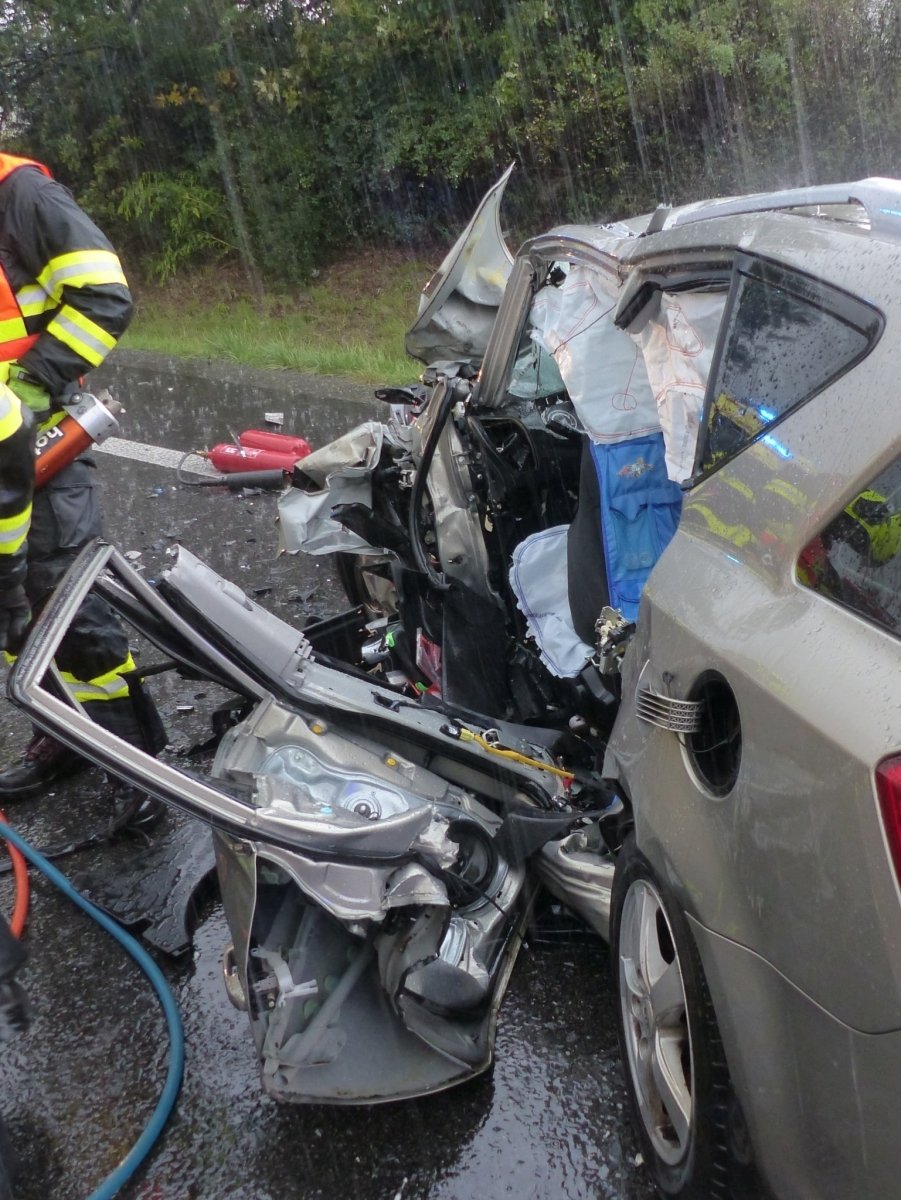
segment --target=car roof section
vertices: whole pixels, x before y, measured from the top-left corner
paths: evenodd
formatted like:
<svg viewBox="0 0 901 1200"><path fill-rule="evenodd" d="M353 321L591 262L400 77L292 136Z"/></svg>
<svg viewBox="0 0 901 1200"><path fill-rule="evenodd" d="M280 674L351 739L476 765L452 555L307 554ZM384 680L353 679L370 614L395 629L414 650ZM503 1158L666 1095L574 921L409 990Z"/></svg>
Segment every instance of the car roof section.
<svg viewBox="0 0 901 1200"><path fill-rule="evenodd" d="M665 210L665 227L683 225L717 217L788 210L832 208L857 206L865 210L872 232L895 239L901 238L901 182L892 179L873 177L856 182L822 185L708 201L681 209ZM648 231L656 226L653 217Z"/></svg>

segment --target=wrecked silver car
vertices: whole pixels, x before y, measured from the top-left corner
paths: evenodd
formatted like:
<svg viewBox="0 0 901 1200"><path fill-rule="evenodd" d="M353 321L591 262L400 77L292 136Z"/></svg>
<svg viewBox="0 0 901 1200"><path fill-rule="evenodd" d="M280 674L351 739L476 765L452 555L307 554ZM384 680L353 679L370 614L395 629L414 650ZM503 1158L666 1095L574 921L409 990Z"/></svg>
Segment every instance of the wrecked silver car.
<svg viewBox="0 0 901 1200"><path fill-rule="evenodd" d="M529 730L501 724L492 728L428 707L358 670L334 666L335 641L363 637L359 616L299 633L252 602L185 550L158 589L149 587L111 546L88 546L55 596L17 664L12 686L21 703L115 772L214 826L221 891L234 942L226 963L231 996L249 1012L268 1092L286 1099L360 1103L425 1094L477 1073L490 1065L497 1010L535 891L525 863L540 844L611 805L611 795L594 780L578 781ZM185 673L217 682L238 696L240 719L224 734L209 779L196 778L142 753L123 752L121 743L41 686L61 632L92 584Z"/></svg>
<svg viewBox="0 0 901 1200"><path fill-rule="evenodd" d="M301 460L279 504L283 550L335 556L351 608L299 631L268 613L185 551L156 587L148 586L110 546L87 547L44 613L12 674L12 695L43 726L105 767L214 826L220 883L233 939L225 976L235 1002L247 1008L267 1090L286 1100L366 1103L434 1092L488 1068L503 991L538 890L547 890L611 943L623 1061L645 1157L662 1193L672 1197L798 1196L893 1197L900 1168L892 1099L901 1083L901 781L896 724L880 715L898 710L901 555L897 339L885 336L901 304L901 183L877 180L705 202L608 225L557 228L509 255L497 219L506 176L490 194L424 294L407 346L427 366L419 384L379 392L387 412ZM182 672L218 682L238 698L208 777L196 778L120 744L45 687L55 648L82 595L93 585ZM858 665L836 698L835 654Z"/></svg>

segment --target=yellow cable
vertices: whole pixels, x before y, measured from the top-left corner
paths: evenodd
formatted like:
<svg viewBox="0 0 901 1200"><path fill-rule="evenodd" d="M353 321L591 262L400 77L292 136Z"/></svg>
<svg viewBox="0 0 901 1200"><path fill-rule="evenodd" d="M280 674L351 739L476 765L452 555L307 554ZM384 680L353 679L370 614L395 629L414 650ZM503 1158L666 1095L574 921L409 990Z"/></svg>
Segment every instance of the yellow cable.
<svg viewBox="0 0 901 1200"><path fill-rule="evenodd" d="M474 742L480 745L484 750L515 762L548 772L570 781L574 779L573 774L560 768L509 749L503 749L487 741L483 736L461 726L459 730L460 740Z"/></svg>

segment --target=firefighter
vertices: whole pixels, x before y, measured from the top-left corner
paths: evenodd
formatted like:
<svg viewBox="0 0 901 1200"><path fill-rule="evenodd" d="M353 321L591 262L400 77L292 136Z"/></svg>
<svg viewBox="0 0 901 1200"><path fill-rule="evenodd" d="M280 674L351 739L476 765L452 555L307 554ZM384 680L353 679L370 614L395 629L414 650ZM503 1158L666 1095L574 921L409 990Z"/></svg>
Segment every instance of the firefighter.
<svg viewBox="0 0 901 1200"><path fill-rule="evenodd" d="M26 571L25 543L31 518L34 477L34 422L17 397L8 387L0 382L0 525L0 650L21 639L29 619L29 608L24 586Z"/></svg>
<svg viewBox="0 0 901 1200"><path fill-rule="evenodd" d="M0 395L30 413L39 434L61 419L60 402L80 388L83 374L101 363L127 327L133 304L119 260L108 240L44 166L34 161L0 153L0 385ZM13 507L0 509L0 563L5 564L7 642L13 651L28 611L37 612L85 542L102 534L102 518L94 459L85 453L34 494L28 542L25 492L10 501L5 461L0 457L4 483L0 495ZM135 671L124 630L107 604L93 593L86 598L59 647L55 661L66 687L98 724L152 754L166 742L159 715ZM37 730L19 760L0 772L0 801L35 795L90 764L48 735ZM148 829L158 822L164 807L157 801L122 784L114 785L112 823L115 828ZM0 454L12 439L3 440L5 419L0 413Z"/></svg>

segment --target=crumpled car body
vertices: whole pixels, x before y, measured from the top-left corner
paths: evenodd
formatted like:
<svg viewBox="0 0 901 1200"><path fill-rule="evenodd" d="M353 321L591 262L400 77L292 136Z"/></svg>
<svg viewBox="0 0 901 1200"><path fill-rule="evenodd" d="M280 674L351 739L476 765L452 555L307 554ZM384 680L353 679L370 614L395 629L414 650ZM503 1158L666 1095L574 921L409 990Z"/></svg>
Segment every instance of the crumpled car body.
<svg viewBox="0 0 901 1200"><path fill-rule="evenodd" d="M666 1196L831 1196L893 1197L900 1167L892 1098L901 1084L901 770L894 713L899 707L901 429L895 403L901 247L901 183L878 179L697 203L608 225L563 227L528 241L511 261L502 245L497 214L505 176L429 286L407 346L427 364L419 384L380 391L386 413L299 463L279 506L283 550L334 556L351 609L299 632L276 620L185 552L157 589L147 587L108 546L87 550L46 610L13 673L13 695L42 725L117 773L215 826L221 886L235 945L227 965L235 998L247 1008L267 1090L284 1099L362 1103L434 1092L488 1068L505 983L538 893L546 890L610 942L625 1073L645 1159ZM205 781L118 747L40 685L72 607L92 584L184 669L222 681L244 701Z"/></svg>
<svg viewBox="0 0 901 1200"><path fill-rule="evenodd" d="M17 701L103 766L213 827L222 898L234 940L225 964L229 994L249 1015L267 1092L292 1102L369 1103L430 1093L485 1070L491 1063L497 1012L534 899L535 885L525 864L537 845L582 821L582 810L610 803L607 792L575 784L531 730L460 723L439 708L426 709L364 675L329 666L332 624L299 632L261 608L184 549L158 589L147 585L111 545L88 545L51 601L16 664L11 686ZM199 778L128 746L42 686L60 637L92 585L190 677L204 677L234 692L239 716L221 739L209 778Z"/></svg>

